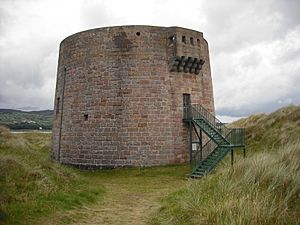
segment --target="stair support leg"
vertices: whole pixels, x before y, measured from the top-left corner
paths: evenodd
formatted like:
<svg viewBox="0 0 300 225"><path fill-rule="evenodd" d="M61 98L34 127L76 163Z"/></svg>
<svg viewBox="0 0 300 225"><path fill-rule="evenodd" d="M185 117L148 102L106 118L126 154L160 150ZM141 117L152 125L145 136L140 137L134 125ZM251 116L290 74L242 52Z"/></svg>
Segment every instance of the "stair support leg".
<svg viewBox="0 0 300 225"><path fill-rule="evenodd" d="M202 154L203 156L202 149L202 130L200 129L199 133L195 125L194 124L193 122L192 125L194 129L195 133L197 136L199 141L200 151L200 161L202 161Z"/></svg>
<svg viewBox="0 0 300 225"><path fill-rule="evenodd" d="M189 148L190 160L190 164L192 164L192 122L190 119L189 124Z"/></svg>
<svg viewBox="0 0 300 225"><path fill-rule="evenodd" d="M203 149L202 136L202 131L200 128L200 159L202 162L203 158Z"/></svg>
<svg viewBox="0 0 300 225"><path fill-rule="evenodd" d="M243 157L245 160L246 156L246 147L243 147Z"/></svg>

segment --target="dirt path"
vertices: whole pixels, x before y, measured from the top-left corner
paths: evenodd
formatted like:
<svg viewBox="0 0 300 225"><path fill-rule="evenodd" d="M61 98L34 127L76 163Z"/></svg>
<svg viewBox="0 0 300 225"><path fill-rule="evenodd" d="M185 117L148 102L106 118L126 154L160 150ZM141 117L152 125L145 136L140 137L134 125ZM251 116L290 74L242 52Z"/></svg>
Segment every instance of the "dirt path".
<svg viewBox="0 0 300 225"><path fill-rule="evenodd" d="M81 220L71 224L77 225L86 224L113 224L117 225L122 224L133 224L140 225L145 224L149 219L149 215L159 208L159 197L165 195L161 192L147 193L133 193L129 190L124 189L120 190L120 189L125 187L111 186L106 186L110 190L107 197L103 201L97 202L99 203L88 207L84 207L84 210L80 212L81 214Z"/></svg>
<svg viewBox="0 0 300 225"><path fill-rule="evenodd" d="M99 199L96 203L63 213L63 214L52 217L50 224L64 224L81 225L85 224L92 225L142 225L147 223L151 217L160 208L160 204L161 199L170 193L179 189L187 184L187 181L185 177L165 175L157 176L141 176L131 175L122 177L120 176L99 177L95 176L87 178L93 181L93 185L100 185L104 187L105 191L104 199Z"/></svg>

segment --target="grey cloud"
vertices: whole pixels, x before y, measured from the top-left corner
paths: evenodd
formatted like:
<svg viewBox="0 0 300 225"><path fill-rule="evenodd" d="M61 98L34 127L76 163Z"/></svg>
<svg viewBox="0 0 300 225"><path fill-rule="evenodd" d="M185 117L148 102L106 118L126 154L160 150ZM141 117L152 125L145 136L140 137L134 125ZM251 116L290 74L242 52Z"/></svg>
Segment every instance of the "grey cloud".
<svg viewBox="0 0 300 225"><path fill-rule="evenodd" d="M251 1L239 0L217 1L194 0L184 9L177 6L183 2L176 0L162 3L158 0L148 1L144 3L130 1L120 5L125 9L120 9L118 1L95 0L73 1L76 12L65 10L62 15L53 15L53 18L59 18L61 24L53 24L50 32L44 34L42 30L49 26L33 18L28 19L27 16L33 16L25 1L17 0L2 0L0 8L0 107L35 109L53 108L53 103L59 42L65 37L75 32L91 28L125 23L159 25L168 26L172 25L183 26L195 29L200 28L210 45L212 74L214 83L214 94L217 113L221 115L232 116L244 116L256 112L269 112L288 103L300 104L300 44L299 40L300 32L300 16L298 12L300 1L296 0L269 0ZM58 2L30 0L31 5L38 5L42 2L64 6L70 5L64 0ZM17 15L14 11L15 8L20 10ZM23 13L24 3L27 11ZM71 30L67 28L76 23Z"/></svg>
<svg viewBox="0 0 300 225"><path fill-rule="evenodd" d="M257 67L260 63L261 62L263 57L257 50L252 50L254 51L249 52L245 55L241 57L241 66L245 68Z"/></svg>
<svg viewBox="0 0 300 225"><path fill-rule="evenodd" d="M286 1L282 0L268 1L252 1L230 0L228 1L209 1L204 3L202 7L202 11L205 12L206 20L210 22L205 27L206 35L215 43L211 47L217 55L222 52L231 52L236 51L248 45L257 43L277 40L283 38L288 31L299 25L300 17L299 11L300 7L300 1L294 0Z"/></svg>
<svg viewBox="0 0 300 225"><path fill-rule="evenodd" d="M5 33L5 28L9 20L11 19L9 13L4 8L0 8L0 35L3 35L4 31Z"/></svg>
<svg viewBox="0 0 300 225"><path fill-rule="evenodd" d="M36 42L37 43L28 44L21 52L18 48L9 50L9 54L0 46L0 74L2 82L0 84L1 93L0 94L0 107L5 108L20 108L24 106L30 106L30 104L42 107L43 108L52 108L52 102L51 98L53 98L54 90L54 82L56 72L57 52L51 52L50 48L45 47L45 44ZM49 83L53 84L50 88L50 90L48 85ZM52 49L56 49L53 44Z"/></svg>
<svg viewBox="0 0 300 225"><path fill-rule="evenodd" d="M39 23L38 18L36 20L37 24L31 24L33 18L21 18L22 15L18 15L14 10L19 3L25 3L20 1L5 1L3 5L10 9L1 10L1 25L4 29L0 34L0 76L1 80L0 85L0 108L16 108L30 107L39 108L52 108L52 101L54 93L54 83L56 70L57 56L57 48L58 42L54 36L45 36L42 29L39 29L44 25ZM33 1L28 1L32 3Z"/></svg>
<svg viewBox="0 0 300 225"><path fill-rule="evenodd" d="M113 19L113 16L109 14L106 7L106 3L105 1L101 2L102 1L89 0L85 0L82 5L81 12L81 17L85 26L90 27L98 27L105 26L111 23Z"/></svg>
<svg viewBox="0 0 300 225"><path fill-rule="evenodd" d="M1 78L4 82L0 82L0 108L21 108L30 106L50 109L54 106L52 106L52 100L54 92L55 70L56 70L55 66L57 57L56 53L48 56L44 56L39 60L32 60L24 62L20 62L19 60L15 60L12 64L7 58L5 62L4 60L5 66L3 69L2 62L0 68L1 74Z"/></svg>
<svg viewBox="0 0 300 225"><path fill-rule="evenodd" d="M282 16L282 20L284 21L282 27L286 29L293 29L294 27L299 25L300 17L299 8L300 10L300 1L298 0L277 0L273 2L272 2L271 6L276 12L280 12Z"/></svg>
<svg viewBox="0 0 300 225"><path fill-rule="evenodd" d="M12 82L25 88L30 88L39 87L48 79L49 74L40 74L40 65L47 56L51 55L51 48L49 48L42 42L38 43L38 40L34 40L34 43L29 43L22 48L16 47L15 49L11 49L8 55L5 48L0 47L1 54L0 52L1 65L0 63L1 78L4 80L8 80ZM53 43L52 49L54 48L55 44Z"/></svg>
<svg viewBox="0 0 300 225"><path fill-rule="evenodd" d="M218 115L225 116L223 115L227 116L229 115L233 117L243 117L248 116L252 114L265 112L268 113L272 112L281 107L288 106L286 105L294 104L299 105L300 103L300 98L294 95L295 94L300 94L299 92L296 93L292 93L290 94L292 95L283 97L274 101L268 102L263 104L258 101L257 100L257 104L254 104L246 105L238 109L229 107L221 109L217 109Z"/></svg>
<svg viewBox="0 0 300 225"><path fill-rule="evenodd" d="M230 103L221 105L217 103L217 114L222 115L237 117L248 116L254 113L261 112L271 112L279 108L291 104L300 105L300 67L293 72L285 73L281 73L277 75L274 75L273 79L275 80L279 79L275 76L282 76L287 79L287 83L282 85L278 84L274 87L268 83L273 82L270 80L261 80L262 84L260 84L256 87L245 87L243 92L239 87L238 89L238 84L234 84L237 88L236 90L233 90L225 95L223 99L227 98L238 99L235 104ZM246 95L245 92L251 93L250 95ZM268 93L269 95L264 95L264 93ZM234 97L238 96L238 98Z"/></svg>
<svg viewBox="0 0 300 225"><path fill-rule="evenodd" d="M288 51L282 52L282 55L274 60L274 64L279 65L281 65L285 63L290 63L291 61L298 60L300 55L300 46L297 48L289 49Z"/></svg>
<svg viewBox="0 0 300 225"><path fill-rule="evenodd" d="M299 52L300 44L299 39L300 15L296 9L300 8L300 1L246 1L231 0L227 1L209 1L202 4L201 11L206 17L207 24L204 27L204 32L210 44L212 68L214 84L215 100L217 114L229 116L243 116L258 112L269 112L279 107L286 105L290 103L299 104L300 88L300 82L297 77L300 77L300 56Z"/></svg>

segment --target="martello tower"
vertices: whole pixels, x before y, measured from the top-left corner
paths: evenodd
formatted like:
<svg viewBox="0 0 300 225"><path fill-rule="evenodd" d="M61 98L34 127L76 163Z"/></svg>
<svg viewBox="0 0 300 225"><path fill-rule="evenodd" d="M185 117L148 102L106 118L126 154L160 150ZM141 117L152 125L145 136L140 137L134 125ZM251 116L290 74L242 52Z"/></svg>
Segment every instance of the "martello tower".
<svg viewBox="0 0 300 225"><path fill-rule="evenodd" d="M70 36L61 42L60 47L55 98L52 145L52 157L62 163L85 167L100 167L145 166L180 163L187 162L189 158L189 145L188 130L183 120L184 106L193 103L204 105L214 115L214 107L212 83L210 68L208 45L201 32L178 27L128 26L120 26L88 30Z"/></svg>

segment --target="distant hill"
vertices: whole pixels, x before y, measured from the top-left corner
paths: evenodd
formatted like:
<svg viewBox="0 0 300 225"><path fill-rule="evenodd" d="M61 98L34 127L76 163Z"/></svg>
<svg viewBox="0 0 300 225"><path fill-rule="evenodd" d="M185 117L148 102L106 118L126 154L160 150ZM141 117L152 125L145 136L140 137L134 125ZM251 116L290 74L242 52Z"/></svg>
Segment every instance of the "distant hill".
<svg viewBox="0 0 300 225"><path fill-rule="evenodd" d="M30 111L26 111L10 109L0 109L0 125L3 125L11 129L17 130L20 129L39 129L48 130L52 129L52 120L53 110Z"/></svg>

